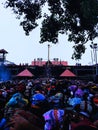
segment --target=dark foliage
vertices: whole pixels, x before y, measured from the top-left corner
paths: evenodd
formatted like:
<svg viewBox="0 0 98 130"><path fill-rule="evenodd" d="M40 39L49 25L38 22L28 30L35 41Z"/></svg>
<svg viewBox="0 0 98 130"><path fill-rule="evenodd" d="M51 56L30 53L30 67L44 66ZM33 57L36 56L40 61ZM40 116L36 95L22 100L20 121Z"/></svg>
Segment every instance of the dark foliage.
<svg viewBox="0 0 98 130"><path fill-rule="evenodd" d="M75 45L73 46L74 50L72 57L74 59L81 59L82 54L85 53L86 47L85 49L85 45L89 40L92 41L98 36L98 24L97 26L98 20L98 1L96 0L6 0L6 8L11 7L15 14L17 14L17 18L21 18L22 17L23 22L20 22L20 25L23 26L24 32L25 30L26 35L29 35L30 31L31 31L38 26L37 20L43 18L42 25L40 32L40 43L42 43L47 42L45 41L51 42L56 44L58 41L58 37L59 33L68 35L68 41L72 42L73 41ZM42 10L46 3L48 4L47 9L48 7L49 12L44 12L44 14L43 15Z"/></svg>

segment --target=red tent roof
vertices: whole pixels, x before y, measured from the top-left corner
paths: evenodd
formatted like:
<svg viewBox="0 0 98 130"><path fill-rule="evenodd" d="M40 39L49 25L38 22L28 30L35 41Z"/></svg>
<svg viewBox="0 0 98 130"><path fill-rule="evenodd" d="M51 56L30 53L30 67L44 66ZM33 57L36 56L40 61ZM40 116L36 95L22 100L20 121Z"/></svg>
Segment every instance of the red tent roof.
<svg viewBox="0 0 98 130"><path fill-rule="evenodd" d="M69 70L68 69L66 70L59 76L64 77L75 77L76 75Z"/></svg>
<svg viewBox="0 0 98 130"><path fill-rule="evenodd" d="M22 77L33 77L34 75L27 69L24 70L17 75L17 76Z"/></svg>

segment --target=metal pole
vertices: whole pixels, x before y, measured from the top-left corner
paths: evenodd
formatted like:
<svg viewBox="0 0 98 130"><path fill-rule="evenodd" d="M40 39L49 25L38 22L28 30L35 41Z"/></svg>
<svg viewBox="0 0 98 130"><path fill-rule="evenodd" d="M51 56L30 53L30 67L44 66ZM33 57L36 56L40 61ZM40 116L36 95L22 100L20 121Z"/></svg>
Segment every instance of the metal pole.
<svg viewBox="0 0 98 130"><path fill-rule="evenodd" d="M98 75L98 71L97 62L97 47L95 48L95 52L96 64L96 77Z"/></svg>
<svg viewBox="0 0 98 130"><path fill-rule="evenodd" d="M49 66L50 56L50 45L48 43L48 64Z"/></svg>
<svg viewBox="0 0 98 130"><path fill-rule="evenodd" d="M91 56L92 64L93 66L93 58L92 49L91 51Z"/></svg>
<svg viewBox="0 0 98 130"><path fill-rule="evenodd" d="M92 62L92 64L94 59L95 63L95 73L94 76L95 74L94 78L94 82L98 74L97 59L97 50L98 48L97 43L92 43L90 46L92 50L93 48L93 53Z"/></svg>
<svg viewBox="0 0 98 130"><path fill-rule="evenodd" d="M97 66L97 46L95 49L95 53L96 63Z"/></svg>

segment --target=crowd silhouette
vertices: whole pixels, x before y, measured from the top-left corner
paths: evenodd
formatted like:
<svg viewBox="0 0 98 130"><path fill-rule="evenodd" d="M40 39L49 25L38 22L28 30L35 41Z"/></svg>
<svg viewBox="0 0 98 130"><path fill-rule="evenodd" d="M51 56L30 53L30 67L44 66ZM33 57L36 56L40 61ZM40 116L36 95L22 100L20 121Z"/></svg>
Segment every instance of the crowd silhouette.
<svg viewBox="0 0 98 130"><path fill-rule="evenodd" d="M42 79L37 79L13 80L0 83L0 130L84 130L82 129L97 130L98 128L98 84L95 83L90 81L88 82L80 80L64 79L56 79L54 78Z"/></svg>

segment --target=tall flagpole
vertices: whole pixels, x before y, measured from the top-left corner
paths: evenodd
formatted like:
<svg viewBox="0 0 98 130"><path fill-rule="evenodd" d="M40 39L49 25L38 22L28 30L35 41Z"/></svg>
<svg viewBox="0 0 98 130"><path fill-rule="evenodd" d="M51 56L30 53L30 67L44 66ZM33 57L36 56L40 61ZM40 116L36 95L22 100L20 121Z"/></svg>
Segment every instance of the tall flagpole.
<svg viewBox="0 0 98 130"><path fill-rule="evenodd" d="M48 64L49 66L50 56L50 45L48 43Z"/></svg>

